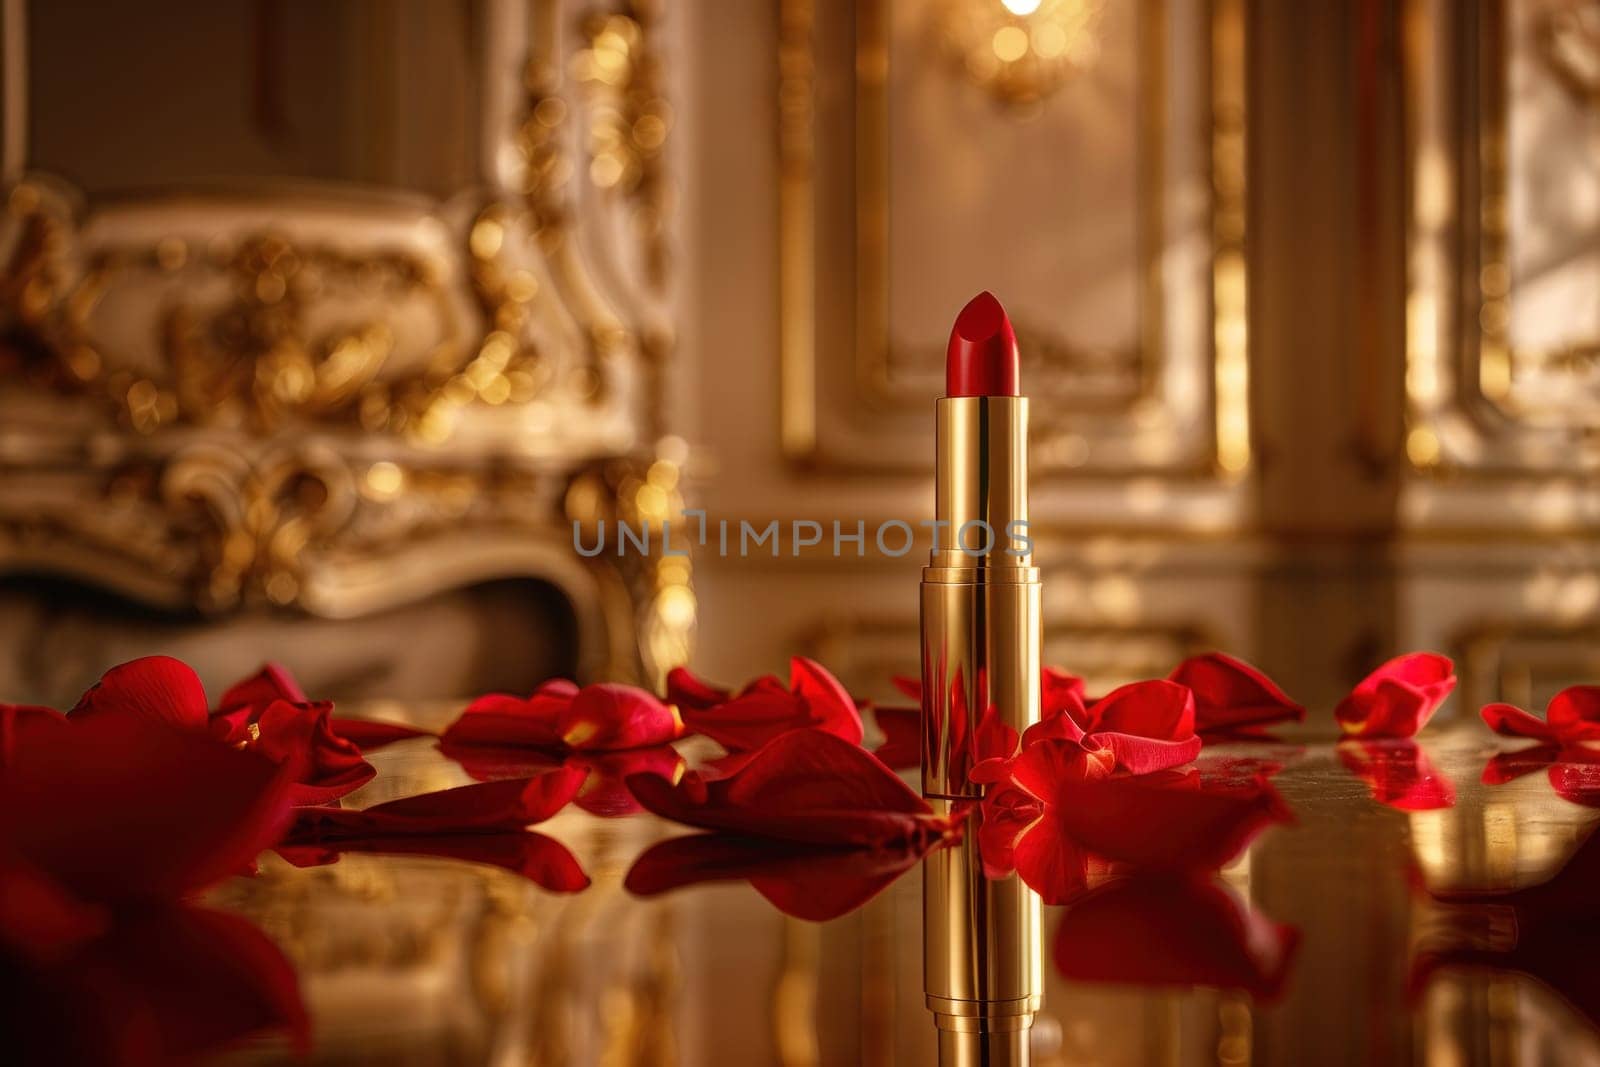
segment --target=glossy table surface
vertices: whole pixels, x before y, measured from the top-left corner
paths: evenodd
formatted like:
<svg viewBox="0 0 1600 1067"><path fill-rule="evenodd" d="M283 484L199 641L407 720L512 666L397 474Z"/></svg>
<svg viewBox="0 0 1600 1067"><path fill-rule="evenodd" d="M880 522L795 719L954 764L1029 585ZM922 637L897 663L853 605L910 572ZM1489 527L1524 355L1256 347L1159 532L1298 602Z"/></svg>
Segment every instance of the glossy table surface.
<svg viewBox="0 0 1600 1067"><path fill-rule="evenodd" d="M1598 930L1565 914L1534 944L1527 915L1506 904L1458 901L1460 892L1532 886L1560 869L1597 819L1592 790L1558 794L1551 774L1534 772L1497 786L1481 783L1487 761L1514 745L1473 724L1429 731L1414 750L1402 742L1360 751L1326 742L1209 746L1202 759L1251 771L1268 767L1296 822L1270 829L1211 883L1221 898L1133 897L1097 914L1045 908L1046 998L1034 1032L1035 1064L1483 1064L1600 1063L1588 969L1600 966ZM418 856L347 854L326 865L299 867L268 853L257 876L223 883L207 900L255 920L293 959L314 1025L313 1063L462 1064L929 1064L934 1032L921 995L920 873L914 868L860 908L825 923L787 917L744 881L710 883L641 899L622 885L632 862L652 843L687 831L644 813L603 819L573 805L537 829L565 843L593 882L581 893L554 894L500 867ZM345 802L354 807L472 781L426 737L372 752L379 777ZM228 1054L230 1064L290 1061L285 1045L266 1039ZM442 709L372 707L366 713L430 723ZM1219 914L1241 918L1229 936L1217 936Z"/></svg>

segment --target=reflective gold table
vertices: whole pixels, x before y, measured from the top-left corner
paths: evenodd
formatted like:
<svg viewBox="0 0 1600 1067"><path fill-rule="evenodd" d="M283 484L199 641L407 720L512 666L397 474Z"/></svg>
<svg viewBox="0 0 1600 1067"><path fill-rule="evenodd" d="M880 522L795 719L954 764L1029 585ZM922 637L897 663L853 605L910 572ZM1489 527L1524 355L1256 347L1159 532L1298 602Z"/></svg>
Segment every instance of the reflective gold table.
<svg viewBox="0 0 1600 1067"><path fill-rule="evenodd" d="M1600 812L1560 796L1541 772L1495 786L1480 784L1486 761L1509 745L1475 725L1427 735L1416 752L1362 752L1324 742L1231 744L1205 750L1213 768L1270 769L1297 822L1272 829L1198 892L1155 886L1101 897L1093 908L1044 908L1045 999L1032 1036L1034 1064L1520 1064L1600 1062L1588 973L1600 936L1578 923L1530 945L1527 916L1497 904L1460 904L1456 893L1542 882L1564 863ZM506 870L446 859L349 853L324 866L297 867L269 853L257 877L224 883L207 900L257 921L294 960L315 1031L311 1063L600 1065L809 1064L931 1064L936 1034L923 998L920 872L914 868L857 910L820 924L786 916L745 881L703 884L640 899L622 885L632 862L649 844L687 831L645 814L601 819L573 805L539 829L567 844L593 882L579 894L553 894ZM354 807L471 781L426 738L372 752L380 776L346 802ZM289 1062L286 1045L267 1039L230 1052L226 1063ZM378 707L376 715L431 723L431 709Z"/></svg>

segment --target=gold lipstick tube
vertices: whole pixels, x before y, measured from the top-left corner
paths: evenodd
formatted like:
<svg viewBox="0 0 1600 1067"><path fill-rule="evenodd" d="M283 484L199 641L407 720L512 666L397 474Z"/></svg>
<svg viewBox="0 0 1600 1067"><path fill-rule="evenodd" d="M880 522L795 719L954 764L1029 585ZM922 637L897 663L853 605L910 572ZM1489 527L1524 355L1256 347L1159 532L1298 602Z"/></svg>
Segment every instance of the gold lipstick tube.
<svg viewBox="0 0 1600 1067"><path fill-rule="evenodd" d="M990 707L1001 722L1019 733L1040 718L1041 586L1027 537L1027 399L1018 397L948 397L937 400L937 518L949 522L923 576L921 591L923 737L922 790L938 811L982 798L983 788L967 777L976 759L977 730ZM940 1064L1027 1064L1029 1031L1040 1002L1042 983L1039 899L1014 873L999 880L985 876L975 823L969 822L961 844L932 854L924 865L924 963L926 999L938 1026Z"/></svg>

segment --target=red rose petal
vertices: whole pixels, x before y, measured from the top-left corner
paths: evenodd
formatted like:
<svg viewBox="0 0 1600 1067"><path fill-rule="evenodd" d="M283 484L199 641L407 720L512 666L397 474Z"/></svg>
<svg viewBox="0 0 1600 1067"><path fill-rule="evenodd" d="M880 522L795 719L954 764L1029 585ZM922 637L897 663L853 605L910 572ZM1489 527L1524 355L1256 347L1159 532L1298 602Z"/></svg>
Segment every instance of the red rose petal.
<svg viewBox="0 0 1600 1067"><path fill-rule="evenodd" d="M1112 754L1114 767L1131 775L1144 775L1181 766L1192 761L1200 754L1203 743L1199 736L1192 734L1182 740L1169 740L1114 732L1101 731L1085 736L1085 747L1104 749Z"/></svg>
<svg viewBox="0 0 1600 1067"><path fill-rule="evenodd" d="M329 716L329 726L335 735L353 744L362 751L372 751L394 742L416 738L437 736L431 731L403 724L375 720L357 719Z"/></svg>
<svg viewBox="0 0 1600 1067"><path fill-rule="evenodd" d="M236 708L264 706L279 700L297 704L308 703L308 698L287 668L277 663L268 662L255 674L235 684L224 693L218 704L218 710L231 710Z"/></svg>
<svg viewBox="0 0 1600 1067"><path fill-rule="evenodd" d="M282 768L259 756L220 745L204 734L149 729L145 716L100 712L29 740L26 758L0 772L0 836L9 850L86 900L115 900L133 897L174 897L238 872L258 853L276 840L287 818L293 768Z"/></svg>
<svg viewBox="0 0 1600 1067"><path fill-rule="evenodd" d="M688 668L680 666L669 670L666 682L666 700L684 710L704 710L726 702L732 695L729 691L715 686L692 673Z"/></svg>
<svg viewBox="0 0 1600 1067"><path fill-rule="evenodd" d="M1088 711L1082 702L1073 697L1062 702L1043 705L1040 721L1028 727L1022 736L1023 747L1028 747L1041 741L1053 739L1061 739L1079 742L1084 736L1083 722L1088 720Z"/></svg>
<svg viewBox="0 0 1600 1067"><path fill-rule="evenodd" d="M1570 744L1600 740L1600 686L1578 685L1562 690L1549 703L1546 716L1549 726L1561 741Z"/></svg>
<svg viewBox="0 0 1600 1067"><path fill-rule="evenodd" d="M731 752L751 752L780 735L792 730L809 728L811 722L808 708L786 691L759 690L745 693L725 703L703 710L683 709L684 720L690 731L707 737Z"/></svg>
<svg viewBox="0 0 1600 1067"><path fill-rule="evenodd" d="M949 829L949 821L933 815L925 801L882 763L853 743L819 730L794 730L776 737L755 754L740 770L725 778L710 781L693 771L675 787L652 776L633 775L626 781L640 803L660 816L691 826L801 842L863 846L891 844L940 836Z"/></svg>
<svg viewBox="0 0 1600 1067"><path fill-rule="evenodd" d="M1259 727L1279 722L1304 720L1305 708L1293 701L1261 671L1245 662L1217 651L1184 659L1168 676L1169 680L1189 688L1194 694L1196 731L1202 734L1231 734L1243 731L1253 732Z"/></svg>
<svg viewBox="0 0 1600 1067"><path fill-rule="evenodd" d="M562 678L543 683L530 697L525 699L506 694L489 694L475 699L444 732L441 739L452 744L521 745L550 748L565 747L558 726L559 720L579 691L577 685Z"/></svg>
<svg viewBox="0 0 1600 1067"><path fill-rule="evenodd" d="M601 817L613 817L635 813L642 810L625 784L628 776L634 774L651 774L670 782L678 782L686 768L686 761L673 747L667 746L609 752L560 754L537 749L472 745L455 746L441 745L443 754L459 763L468 774L479 781L529 777L563 767L575 768L587 775L574 800L579 807Z"/></svg>
<svg viewBox="0 0 1600 1067"><path fill-rule="evenodd" d="M1392 659L1367 676L1335 709L1335 717L1345 735L1373 738L1402 738L1415 736L1456 686L1452 660L1447 657L1432 653L1412 653Z"/></svg>
<svg viewBox="0 0 1600 1067"><path fill-rule="evenodd" d="M1090 749L1072 740L1047 739L1025 748L1010 767L1010 778L1015 784L1042 801L1056 803L1062 789L1067 783L1109 776L1114 771L1114 754L1110 750L1097 748Z"/></svg>
<svg viewBox="0 0 1600 1067"><path fill-rule="evenodd" d="M353 791L371 780L377 773L355 744L334 734L330 722L331 704L293 704L276 699L265 706L244 706L214 715L211 721L213 734L232 746L259 753L277 763L295 767L295 783L290 792L295 805L326 804Z"/></svg>
<svg viewBox="0 0 1600 1067"><path fill-rule="evenodd" d="M1091 708L1059 708L1028 729L1023 738L1024 751L1049 740L1076 744L1109 760L1115 769L1134 774L1145 774L1182 765L1197 757L1202 743L1193 730L1193 696L1186 688L1161 679L1125 685L1097 701Z"/></svg>
<svg viewBox="0 0 1600 1067"><path fill-rule="evenodd" d="M1090 708L1083 724L1086 733L1111 732L1165 740L1184 740L1194 735L1195 712L1193 695L1186 687L1164 680L1148 680L1122 686L1103 697Z"/></svg>
<svg viewBox="0 0 1600 1067"><path fill-rule="evenodd" d="M804 657L792 657L791 662L790 689L794 694L804 699L811 712L811 725L857 745L861 743L863 735L862 723L855 701L833 675L815 661Z"/></svg>
<svg viewBox="0 0 1600 1067"><path fill-rule="evenodd" d="M563 742L571 749L585 751L609 751L661 745L678 738L683 733L683 724L675 709L645 690L621 684L603 683L584 687L575 694L557 719L556 730Z"/></svg>
<svg viewBox="0 0 1600 1067"><path fill-rule="evenodd" d="M30 744L40 741L49 742L55 731L70 729L66 717L53 709L41 706L0 704L0 772L24 758Z"/></svg>
<svg viewBox="0 0 1600 1067"><path fill-rule="evenodd" d="M106 672L97 684L84 693L68 717L83 719L108 714L127 714L187 730L205 730L209 712L204 689L197 675L189 666L174 658L163 656L150 656L124 663Z"/></svg>
<svg viewBox="0 0 1600 1067"><path fill-rule="evenodd" d="M1480 713L1486 724L1497 733L1507 736L1519 736L1564 745L1574 745L1600 741L1600 686L1572 686L1556 694L1548 703L1544 720L1522 709L1506 703L1494 703L1484 706Z"/></svg>
<svg viewBox="0 0 1600 1067"><path fill-rule="evenodd" d="M1499 735L1529 738L1553 742L1556 738L1555 731L1545 721L1520 708L1507 703L1491 703L1480 709L1480 716L1490 729Z"/></svg>
<svg viewBox="0 0 1600 1067"><path fill-rule="evenodd" d="M864 735L859 709L842 685L818 663L802 657L792 658L790 685L786 688L776 679L768 676L751 683L730 700L712 707L683 707L684 719L689 731L707 736L733 753L755 751L785 732L800 729L818 729L859 745Z"/></svg>
<svg viewBox="0 0 1600 1067"><path fill-rule="evenodd" d="M1057 667L1046 666L1041 669L1041 704L1046 717L1065 709L1080 713L1090 702L1086 694L1083 679Z"/></svg>

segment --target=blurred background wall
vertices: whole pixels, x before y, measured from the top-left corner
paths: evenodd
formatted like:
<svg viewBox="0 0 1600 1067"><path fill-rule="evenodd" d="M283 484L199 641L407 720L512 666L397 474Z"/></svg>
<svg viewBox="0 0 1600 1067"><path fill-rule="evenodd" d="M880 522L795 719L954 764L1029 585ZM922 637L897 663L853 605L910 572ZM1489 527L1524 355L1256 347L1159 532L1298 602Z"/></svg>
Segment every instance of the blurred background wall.
<svg viewBox="0 0 1600 1067"><path fill-rule="evenodd" d="M1465 678L1457 709L1499 696L1533 700L1596 669L1596 470L1600 124L1594 76L1600 14L1594 3L1213 3L1038 4L924 3L697 5L690 16L686 133L684 350L703 371L694 425L706 462L701 493L710 514L738 518L929 516L930 408L949 320L971 293L992 287L1017 320L1035 412L1034 499L1046 583L1047 657L1104 684L1164 670L1187 649L1218 646L1257 661L1313 708L1326 708L1379 659L1407 647L1436 647L1457 656ZM915 559L702 561L700 662L726 678L807 646L877 693L890 671L915 669Z"/></svg>
<svg viewBox="0 0 1600 1067"><path fill-rule="evenodd" d="M1455 654L1464 679L1456 709L1501 697L1527 704L1600 669L1600 432L1600 7L1591 0L1372 0L1306 5L1257 0L1039 0L295 2L78 5L4 4L4 345L0 360L0 622L12 697L65 700L110 661L158 648L195 658L211 683L277 655L328 695L449 695L566 672L651 679L687 655L708 675L733 683L810 652L872 696L914 665L918 556L877 553L871 533L885 520L931 518L932 410L948 323L970 295L992 288L1017 322L1034 413L1035 534L1046 581L1047 657L1106 686L1215 646L1258 662L1312 708L1324 708L1388 653L1424 646ZM703 507L712 542L688 559L575 552L570 523L672 518ZM782 555L719 556L717 523L783 524ZM793 520L866 527L865 555L790 547Z"/></svg>

